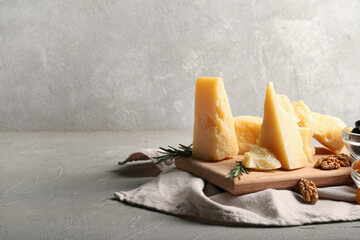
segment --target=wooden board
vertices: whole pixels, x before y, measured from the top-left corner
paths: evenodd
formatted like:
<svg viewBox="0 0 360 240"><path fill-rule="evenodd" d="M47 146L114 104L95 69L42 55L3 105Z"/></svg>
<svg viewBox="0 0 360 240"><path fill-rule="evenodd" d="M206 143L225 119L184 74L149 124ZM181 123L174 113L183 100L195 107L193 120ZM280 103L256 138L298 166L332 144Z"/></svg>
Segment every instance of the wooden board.
<svg viewBox="0 0 360 240"><path fill-rule="evenodd" d="M239 195L258 191L270 188L275 189L297 189L299 180L302 178L313 180L317 187L340 185L353 183L350 175L351 173L351 167L344 167L334 170L324 170L313 167L314 163L309 163L306 167L295 170L282 170L260 171L253 170L250 174L241 176L241 180L237 179L226 179L225 177L236 162L243 160L244 156L243 155L239 155L231 159L217 162L202 161L190 158L184 159L178 159L174 162L178 168L182 169L202 178L217 186L226 190L234 195ZM322 147L316 147L316 153L313 157L315 163L320 158L332 154L330 151Z"/></svg>

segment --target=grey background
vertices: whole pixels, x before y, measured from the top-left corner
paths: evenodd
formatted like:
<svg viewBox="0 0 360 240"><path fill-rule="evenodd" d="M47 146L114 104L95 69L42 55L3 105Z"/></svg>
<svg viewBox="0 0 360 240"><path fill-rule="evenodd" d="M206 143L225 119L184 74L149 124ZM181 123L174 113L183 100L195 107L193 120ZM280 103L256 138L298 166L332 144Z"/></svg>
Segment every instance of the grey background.
<svg viewBox="0 0 360 240"><path fill-rule="evenodd" d="M349 125L359 118L359 103L360 55L360 1L353 0L341 1L219 1L160 1L68 0L61 1L41 0L34 1L0 0L0 131L72 131L150 129L191 129L193 122L193 108L195 80L198 76L223 76L232 109L233 115L262 115L266 85L267 81L273 81L277 92L287 94L291 100L303 99L312 110L340 117Z"/></svg>

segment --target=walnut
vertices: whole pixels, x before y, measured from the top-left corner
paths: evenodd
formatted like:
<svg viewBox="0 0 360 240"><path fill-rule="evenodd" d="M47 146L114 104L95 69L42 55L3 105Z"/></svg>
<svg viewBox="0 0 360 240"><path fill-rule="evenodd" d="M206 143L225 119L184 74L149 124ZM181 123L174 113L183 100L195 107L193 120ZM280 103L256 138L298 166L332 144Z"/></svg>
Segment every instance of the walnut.
<svg viewBox="0 0 360 240"><path fill-rule="evenodd" d="M341 167L350 167L351 165L351 157L346 154L342 153L341 154L335 155L338 159L340 162Z"/></svg>
<svg viewBox="0 0 360 240"><path fill-rule="evenodd" d="M321 166L321 162L322 162L324 158L320 158L322 159L318 159L316 163L314 165L315 168L320 168Z"/></svg>
<svg viewBox="0 0 360 240"><path fill-rule="evenodd" d="M351 161L349 156L343 153L340 154L327 156L320 159L314 164L314 167L319 168L321 168L327 170L333 169L337 169L341 167L348 167L351 165Z"/></svg>
<svg viewBox="0 0 360 240"><path fill-rule="evenodd" d="M310 180L306 179L301 179L299 182L299 188L303 198L306 202L311 202L309 203L314 204L317 202L318 198L318 193L317 188L314 182Z"/></svg>
<svg viewBox="0 0 360 240"><path fill-rule="evenodd" d="M327 170L340 168L341 167L340 162L338 159L332 156L328 156L330 157L325 157L320 159L315 163L314 167L323 169Z"/></svg>
<svg viewBox="0 0 360 240"><path fill-rule="evenodd" d="M328 158L323 159L323 161L321 163L321 168L325 170L337 169L341 167L340 162L337 158L333 156L329 156Z"/></svg>

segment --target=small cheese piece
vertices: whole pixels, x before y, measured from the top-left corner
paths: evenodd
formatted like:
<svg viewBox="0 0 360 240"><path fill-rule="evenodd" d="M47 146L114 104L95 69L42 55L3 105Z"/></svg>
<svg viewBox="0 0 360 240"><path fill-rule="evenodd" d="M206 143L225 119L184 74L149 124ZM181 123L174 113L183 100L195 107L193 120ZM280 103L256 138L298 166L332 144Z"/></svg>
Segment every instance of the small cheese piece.
<svg viewBox="0 0 360 240"><path fill-rule="evenodd" d="M312 157L315 153L315 149L311 144L311 142L313 134L313 129L311 128L304 128L300 127L299 129L303 144L303 149L305 154L306 154L308 162L310 163L313 162L313 158Z"/></svg>
<svg viewBox="0 0 360 240"><path fill-rule="evenodd" d="M282 95L278 97L273 87L273 83L269 81L267 88L266 97L264 107L264 116L258 142L258 146L265 148L272 152L281 163L283 169L297 169L305 166L307 162L307 158L304 152L302 140L300 135L294 110L290 102L286 96Z"/></svg>
<svg viewBox="0 0 360 240"><path fill-rule="evenodd" d="M262 118L261 117L249 116L238 116L234 118L236 135L238 147L239 149L238 154L241 155L249 151L252 146L257 144L257 140L259 136L260 131L262 122Z"/></svg>
<svg viewBox="0 0 360 240"><path fill-rule="evenodd" d="M314 132L314 138L320 142L323 145L328 148L332 151L336 153L340 153L344 146L342 139L342 131L347 125L339 118L326 115L314 112L312 112L304 102L300 100L297 102L293 102L293 104L298 121L298 125L301 127L305 127L312 128Z"/></svg>
<svg viewBox="0 0 360 240"><path fill-rule="evenodd" d="M279 160L277 160L273 153L266 149L255 145L253 146L252 146L249 152L246 152L244 158L243 163L245 167L257 170L268 170L277 169L281 167L281 164Z"/></svg>
<svg viewBox="0 0 360 240"><path fill-rule="evenodd" d="M235 132L234 121L222 79L223 78L206 78L202 77L197 79L196 83L195 102L195 117L193 137L193 147L192 156L197 159L218 161L238 154L238 147Z"/></svg>

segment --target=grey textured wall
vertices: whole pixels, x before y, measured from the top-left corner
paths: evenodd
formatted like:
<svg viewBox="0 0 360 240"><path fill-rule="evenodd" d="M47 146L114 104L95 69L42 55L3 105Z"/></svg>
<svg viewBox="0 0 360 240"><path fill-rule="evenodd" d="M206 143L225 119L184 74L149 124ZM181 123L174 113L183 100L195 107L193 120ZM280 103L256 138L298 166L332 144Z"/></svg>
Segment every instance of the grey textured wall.
<svg viewBox="0 0 360 240"><path fill-rule="evenodd" d="M126 1L104 0L66 0L62 1L42 0L27 1L9 0L0 0L0 130L111 130L134 129L191 129L193 122L193 108L195 80L197 76L219 76L223 77L234 115L262 115L266 83L273 80L277 92L286 94L293 100L303 99L313 110L341 117L349 124L360 117L360 98L360 0L332 1L256 1L252 0L226 1L190 1L132 0Z"/></svg>

